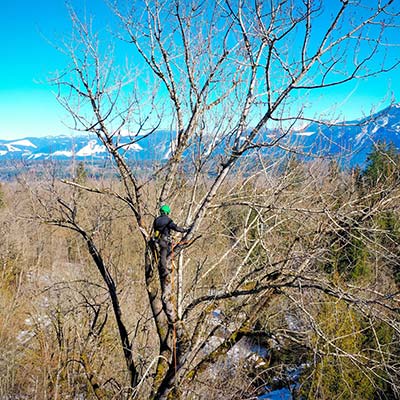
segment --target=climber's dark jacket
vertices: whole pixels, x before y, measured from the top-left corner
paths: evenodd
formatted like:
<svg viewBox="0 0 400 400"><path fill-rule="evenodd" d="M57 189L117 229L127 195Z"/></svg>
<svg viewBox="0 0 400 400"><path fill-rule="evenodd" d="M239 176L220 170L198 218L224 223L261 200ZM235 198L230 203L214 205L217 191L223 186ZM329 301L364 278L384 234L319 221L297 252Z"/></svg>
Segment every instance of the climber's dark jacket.
<svg viewBox="0 0 400 400"><path fill-rule="evenodd" d="M175 224L171 218L166 215L161 215L154 220L153 228L155 235L156 238L161 238L165 240L169 241L170 239L171 230L183 233L187 232L187 229L180 227Z"/></svg>
<svg viewBox="0 0 400 400"><path fill-rule="evenodd" d="M188 232L188 229L183 228L178 226L166 215L161 215L155 219L153 224L154 236L154 241L158 244L159 248L160 261L159 268L160 273L162 280L169 274L170 270L168 266L167 257L172 253L172 247L171 230L183 233Z"/></svg>

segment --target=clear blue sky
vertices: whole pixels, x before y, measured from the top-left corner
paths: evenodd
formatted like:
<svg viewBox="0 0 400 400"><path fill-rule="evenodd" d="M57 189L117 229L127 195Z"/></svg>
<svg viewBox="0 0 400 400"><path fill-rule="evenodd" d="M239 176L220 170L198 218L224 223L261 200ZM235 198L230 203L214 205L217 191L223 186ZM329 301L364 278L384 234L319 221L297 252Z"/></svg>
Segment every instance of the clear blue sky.
<svg viewBox="0 0 400 400"><path fill-rule="evenodd" d="M63 1L56 0L52 1L44 0L32 1L24 0L3 2L0 17L0 33L2 40L2 60L0 67L0 138L10 138L60 133L64 130L60 120L63 113L47 85L39 84L40 81L45 82L50 72L63 63L62 57L46 41L42 35L50 36L61 34L64 29L68 28L68 22Z"/></svg>
<svg viewBox="0 0 400 400"><path fill-rule="evenodd" d="M50 86L45 82L52 72L63 67L68 62L47 40L58 41L71 30L68 13L63 0L17 0L3 2L0 15L1 54L0 73L0 138L7 139L70 133L62 123L67 117L65 112L58 104ZM332 91L330 96L335 96L339 103L348 98L343 108L344 115L349 119L358 117L369 110L371 104L382 104L377 107L382 108L390 102L389 92L393 92L397 101L399 101L400 85L399 70L363 82L353 83ZM106 20L107 9L101 0L75 0L81 10L86 7L88 13L92 13L97 20ZM323 108L329 105L331 98L324 97L318 101L318 105Z"/></svg>
<svg viewBox="0 0 400 400"><path fill-rule="evenodd" d="M57 43L72 30L64 0L11 0L2 3L0 17L1 56L0 71L0 139L11 139L29 136L39 136L70 133L61 121L66 121L66 113L58 103L52 92L53 88L46 83L48 79L54 71L63 69L68 62L55 48L50 42ZM75 0L76 4L81 11L87 6L88 12L101 13L98 17L103 18L106 8L103 4L99 7L101 0Z"/></svg>

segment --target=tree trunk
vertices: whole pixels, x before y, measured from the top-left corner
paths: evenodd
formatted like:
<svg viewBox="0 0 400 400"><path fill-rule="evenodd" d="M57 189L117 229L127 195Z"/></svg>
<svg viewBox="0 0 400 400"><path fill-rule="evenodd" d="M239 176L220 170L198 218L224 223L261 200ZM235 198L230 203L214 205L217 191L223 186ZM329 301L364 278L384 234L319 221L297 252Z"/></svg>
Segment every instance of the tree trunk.
<svg viewBox="0 0 400 400"><path fill-rule="evenodd" d="M132 390L137 386L139 375L134 362L132 355L131 343L130 343L128 331L122 319L122 314L119 302L116 286L93 241L85 232L80 232L84 238L88 247L89 252L103 278L103 279L107 286L109 296L111 298L114 315L117 323L119 335L123 350L125 360L130 376L130 385Z"/></svg>
<svg viewBox="0 0 400 400"><path fill-rule="evenodd" d="M157 250L152 242L148 242L146 247L145 264L146 286L152 312L156 326L157 333L159 338L159 351L155 377L154 379L152 397L158 398L159 389L162 385L173 364L173 348L174 344L173 329L173 324L166 311L171 308L171 304L164 305L169 300L164 295L163 289L167 286L170 288L163 275L164 271L160 271L158 256ZM156 271L159 271L159 280Z"/></svg>

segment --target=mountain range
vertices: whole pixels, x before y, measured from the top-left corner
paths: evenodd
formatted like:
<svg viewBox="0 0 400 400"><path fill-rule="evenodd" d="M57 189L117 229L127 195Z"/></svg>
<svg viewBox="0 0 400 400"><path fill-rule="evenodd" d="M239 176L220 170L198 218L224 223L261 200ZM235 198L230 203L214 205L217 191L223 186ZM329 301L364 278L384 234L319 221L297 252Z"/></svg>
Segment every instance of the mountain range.
<svg viewBox="0 0 400 400"><path fill-rule="evenodd" d="M400 151L400 102L369 116L358 120L338 122L334 124L328 123L311 123L304 129L294 133L301 138L302 148L313 154L320 153L335 156L340 155L347 158L350 166L363 165L374 146L379 142L392 143Z"/></svg>
<svg viewBox="0 0 400 400"><path fill-rule="evenodd" d="M365 163L368 154L377 141L391 142L400 150L400 103L391 106L368 117L352 121L344 121L340 123L326 123L314 122L301 129L292 132L288 140L294 144L300 145L304 152L315 154L323 152L330 155L348 154L352 166ZM32 160L65 160L69 159L99 161L107 159L108 155L105 147L94 134L80 134L82 135L35 137L28 137L16 140L0 140L0 160L6 160L15 159L27 161ZM173 137L173 132L159 130L148 136L138 137L135 143L131 144L129 136L120 136L121 151L130 159L140 161L165 159L169 154ZM228 144L223 141L220 146L219 153L223 152ZM265 132L265 139L272 137L270 132Z"/></svg>
<svg viewBox="0 0 400 400"><path fill-rule="evenodd" d="M102 160L109 157L105 147L95 134L78 134L76 135L47 136L43 137L27 137L22 139L12 140L6 140L0 139L0 159L34 160L66 160L70 159L83 160ZM120 135L119 140L120 152L125 154L128 158L132 158L138 160L149 160L165 158L168 154L171 141L171 133L166 131L158 131L148 136L138 137L135 143L132 142L129 136Z"/></svg>

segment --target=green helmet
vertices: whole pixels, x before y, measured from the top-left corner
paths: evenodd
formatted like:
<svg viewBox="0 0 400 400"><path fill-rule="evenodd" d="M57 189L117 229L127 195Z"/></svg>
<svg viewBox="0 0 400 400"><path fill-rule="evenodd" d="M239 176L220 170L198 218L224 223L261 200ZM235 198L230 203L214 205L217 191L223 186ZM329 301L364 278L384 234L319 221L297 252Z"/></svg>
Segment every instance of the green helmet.
<svg viewBox="0 0 400 400"><path fill-rule="evenodd" d="M170 207L166 204L165 204L161 206L160 209L160 213L162 214L169 215L170 213Z"/></svg>

